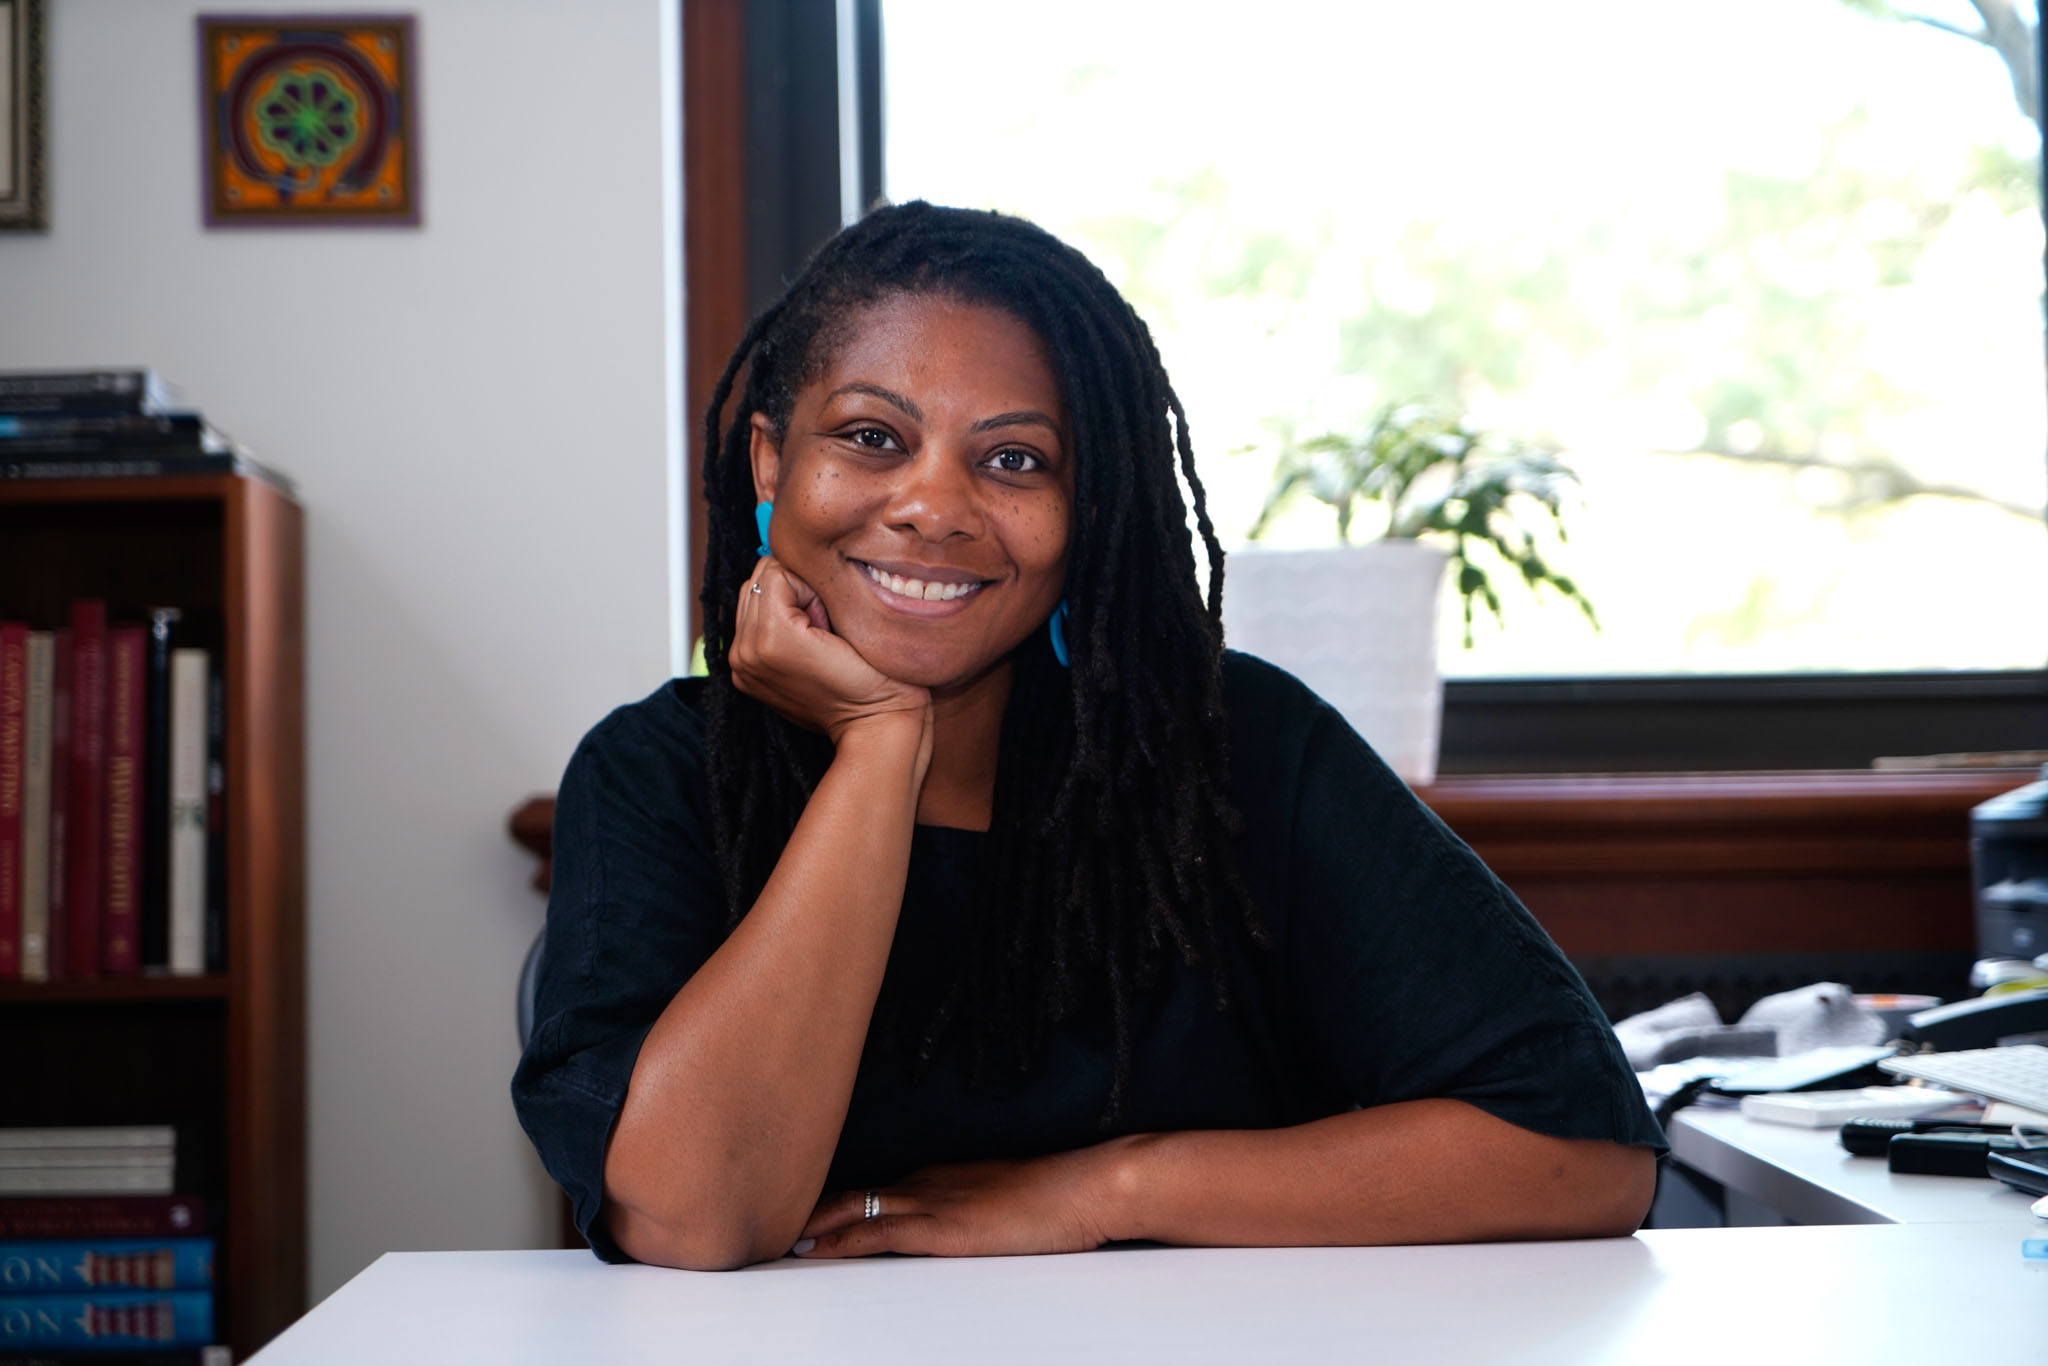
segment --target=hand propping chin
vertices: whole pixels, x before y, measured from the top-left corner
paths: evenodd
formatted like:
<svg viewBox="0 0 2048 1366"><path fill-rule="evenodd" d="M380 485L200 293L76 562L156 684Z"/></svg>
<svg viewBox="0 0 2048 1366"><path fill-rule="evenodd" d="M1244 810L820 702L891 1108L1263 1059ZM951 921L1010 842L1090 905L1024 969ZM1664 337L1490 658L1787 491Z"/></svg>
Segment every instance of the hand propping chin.
<svg viewBox="0 0 2048 1366"><path fill-rule="evenodd" d="M736 689L770 707L798 726L837 737L848 725L879 713L923 710L930 702L924 690L893 680L870 664L846 641L833 632L828 611L816 591L771 558L763 559L751 579L741 587L733 641L726 657Z"/></svg>

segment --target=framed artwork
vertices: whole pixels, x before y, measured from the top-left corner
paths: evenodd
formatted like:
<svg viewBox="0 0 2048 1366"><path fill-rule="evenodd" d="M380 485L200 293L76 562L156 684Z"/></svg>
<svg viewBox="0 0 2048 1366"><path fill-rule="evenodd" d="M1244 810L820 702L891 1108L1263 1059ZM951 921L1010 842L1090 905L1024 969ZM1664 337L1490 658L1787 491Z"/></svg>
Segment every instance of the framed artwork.
<svg viewBox="0 0 2048 1366"><path fill-rule="evenodd" d="M199 15L204 223L208 225L416 225L420 222L419 161L414 25L412 15L261 15Z"/></svg>
<svg viewBox="0 0 2048 1366"><path fill-rule="evenodd" d="M43 0L0 0L0 230L42 230L46 228L44 137L44 43Z"/></svg>

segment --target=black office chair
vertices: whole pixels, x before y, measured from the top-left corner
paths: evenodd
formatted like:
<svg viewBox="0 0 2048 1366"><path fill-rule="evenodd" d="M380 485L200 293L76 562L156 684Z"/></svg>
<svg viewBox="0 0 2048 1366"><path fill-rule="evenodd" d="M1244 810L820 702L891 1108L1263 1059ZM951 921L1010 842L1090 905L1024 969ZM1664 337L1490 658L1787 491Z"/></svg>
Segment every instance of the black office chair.
<svg viewBox="0 0 2048 1366"><path fill-rule="evenodd" d="M538 978L543 957L545 928L536 936L525 957L518 981L516 1007L518 1035L522 1051L526 1047L533 1029Z"/></svg>

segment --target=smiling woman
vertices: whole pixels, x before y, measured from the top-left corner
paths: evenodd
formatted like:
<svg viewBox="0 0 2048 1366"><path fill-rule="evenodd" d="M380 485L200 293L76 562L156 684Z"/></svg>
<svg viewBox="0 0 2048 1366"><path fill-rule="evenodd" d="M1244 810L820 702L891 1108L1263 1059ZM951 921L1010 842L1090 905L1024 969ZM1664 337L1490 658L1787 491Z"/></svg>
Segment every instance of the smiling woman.
<svg viewBox="0 0 2048 1366"><path fill-rule="evenodd" d="M756 495L775 504L773 551L778 567L819 596L827 629L892 678L936 690L944 699L993 687L998 716L1004 687L998 668L1024 638L1048 619L1062 592L1074 486L1059 388L1044 348L1030 328L1007 312L936 296L899 294L869 304L819 376L800 391L785 424L755 413L750 451Z"/></svg>
<svg viewBox="0 0 2048 1366"><path fill-rule="evenodd" d="M707 678L675 681L595 727L564 774L537 1020L512 1088L522 1121L600 1256L715 1269L781 1256L1074 1252L1120 1238L1250 1246L1626 1234L1644 1215L1660 1132L1586 987L1519 904L1328 708L1288 675L1221 647L1222 554L1210 527L1184 416L1143 323L1086 258L1020 219L918 204L879 210L833 239L740 343L708 413ZM1208 565L1208 594L1198 585L1184 481Z"/></svg>

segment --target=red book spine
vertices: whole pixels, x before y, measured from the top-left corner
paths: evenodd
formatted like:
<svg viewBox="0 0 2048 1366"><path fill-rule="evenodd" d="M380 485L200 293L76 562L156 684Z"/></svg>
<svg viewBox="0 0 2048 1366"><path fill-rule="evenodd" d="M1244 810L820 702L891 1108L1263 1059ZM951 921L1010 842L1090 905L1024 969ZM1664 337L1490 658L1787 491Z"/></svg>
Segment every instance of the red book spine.
<svg viewBox="0 0 2048 1366"><path fill-rule="evenodd" d="M21 959L23 806L26 763L27 625L8 622L0 624L0 980L19 980Z"/></svg>
<svg viewBox="0 0 2048 1366"><path fill-rule="evenodd" d="M104 1196L100 1197L45 1197L0 1199L0 1241L96 1238L137 1238L198 1235L208 1231L205 1201L193 1196Z"/></svg>
<svg viewBox="0 0 2048 1366"><path fill-rule="evenodd" d="M105 602L80 599L72 604L71 624L73 661L71 786L68 803L67 975L76 979L99 976L100 924L103 902L106 726L107 718Z"/></svg>
<svg viewBox="0 0 2048 1366"><path fill-rule="evenodd" d="M50 981L64 979L68 954L67 917L68 894L67 867L72 729L72 650L70 630L66 628L56 631L52 701L50 823L50 851L48 873L49 915L46 937Z"/></svg>
<svg viewBox="0 0 2048 1366"><path fill-rule="evenodd" d="M100 969L111 977L140 975L143 775L146 644L144 628L138 625L111 626L107 632L107 710L105 772L106 791L104 885L100 948Z"/></svg>

